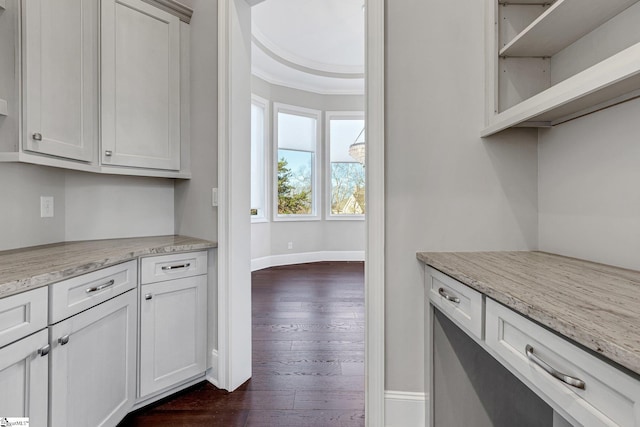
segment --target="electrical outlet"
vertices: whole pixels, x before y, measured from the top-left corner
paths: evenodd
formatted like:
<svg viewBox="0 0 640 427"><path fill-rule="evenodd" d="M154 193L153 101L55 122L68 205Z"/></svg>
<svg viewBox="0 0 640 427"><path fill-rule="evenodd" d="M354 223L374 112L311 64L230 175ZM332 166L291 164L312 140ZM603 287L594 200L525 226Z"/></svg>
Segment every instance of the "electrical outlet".
<svg viewBox="0 0 640 427"><path fill-rule="evenodd" d="M54 196L41 196L40 198L41 218L45 218L54 217Z"/></svg>
<svg viewBox="0 0 640 427"><path fill-rule="evenodd" d="M293 242L288 242L288 249L293 249Z"/></svg>

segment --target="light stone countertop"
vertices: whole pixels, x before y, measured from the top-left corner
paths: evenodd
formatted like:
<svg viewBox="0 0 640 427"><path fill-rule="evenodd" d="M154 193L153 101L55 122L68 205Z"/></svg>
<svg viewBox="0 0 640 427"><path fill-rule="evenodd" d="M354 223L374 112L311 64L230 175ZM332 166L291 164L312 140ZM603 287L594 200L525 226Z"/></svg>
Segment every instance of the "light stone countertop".
<svg viewBox="0 0 640 427"><path fill-rule="evenodd" d="M23 292L96 270L143 256L178 252L202 250L217 247L217 243L200 239L176 235L147 237L67 242L18 249L0 252L0 298Z"/></svg>
<svg viewBox="0 0 640 427"><path fill-rule="evenodd" d="M640 272L542 252L419 252L416 257L423 262L535 321L634 372L640 375Z"/></svg>

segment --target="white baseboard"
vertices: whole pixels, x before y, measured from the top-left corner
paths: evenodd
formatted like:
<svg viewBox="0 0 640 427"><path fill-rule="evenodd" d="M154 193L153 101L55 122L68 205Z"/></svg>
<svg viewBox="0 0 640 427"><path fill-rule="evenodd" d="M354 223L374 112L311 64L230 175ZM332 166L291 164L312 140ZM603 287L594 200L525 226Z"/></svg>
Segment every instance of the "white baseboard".
<svg viewBox="0 0 640 427"><path fill-rule="evenodd" d="M385 427L420 427L425 426L426 412L428 398L425 393L412 392L392 391L385 391Z"/></svg>
<svg viewBox="0 0 640 427"><path fill-rule="evenodd" d="M308 252L289 254L276 255L253 259L251 261L251 271L255 271L271 267L278 266L298 264L315 262L334 261L365 261L365 251L319 251L317 252Z"/></svg>
<svg viewBox="0 0 640 427"><path fill-rule="evenodd" d="M206 372L206 380L216 387L220 388L219 384L218 371L218 352L215 348L211 353L210 368Z"/></svg>
<svg viewBox="0 0 640 427"><path fill-rule="evenodd" d="M164 389L163 391L151 395L151 396L138 399L134 405L129 412L132 412L136 410L151 404L157 401L174 394L182 390L202 382L202 381L206 379L204 375L202 374L197 376L177 385L174 385Z"/></svg>

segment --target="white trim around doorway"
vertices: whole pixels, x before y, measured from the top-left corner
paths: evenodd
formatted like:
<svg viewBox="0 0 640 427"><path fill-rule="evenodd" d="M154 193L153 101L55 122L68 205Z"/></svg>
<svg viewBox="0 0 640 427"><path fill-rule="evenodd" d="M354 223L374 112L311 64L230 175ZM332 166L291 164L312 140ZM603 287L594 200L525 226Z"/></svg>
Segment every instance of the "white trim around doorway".
<svg viewBox="0 0 640 427"><path fill-rule="evenodd" d="M236 12L247 7L245 0L219 0L219 77L218 107L219 193L221 202L219 210L218 291L218 381L222 388L232 390L251 371L239 366L251 358L250 331L247 346L246 325L251 323L250 304L237 287L239 280L242 293L246 291L245 277L249 274L250 264L246 241L238 245L238 239L245 239L250 230L247 201L247 221L242 221L242 195L249 199L249 189L244 183L247 168L237 168L237 143L243 143L236 132L243 124L237 114L238 94L233 92L239 80L248 81L250 66L233 67L236 57L234 50L242 40L238 33L251 27ZM381 427L385 426L384 311L385 270L384 135L384 0L365 0L366 86L366 130L367 140L366 165L367 197L365 286L366 326L365 349L365 417L367 427ZM250 93L246 98L247 113L249 111ZM249 120L244 125L249 130ZM247 250L242 255L240 248ZM239 328L241 337L236 337Z"/></svg>
<svg viewBox="0 0 640 427"><path fill-rule="evenodd" d="M385 82L384 67L385 61L384 38L384 0L365 0L365 46L366 52L365 75L365 122L367 139L366 158L366 206L367 210L366 221L365 294L365 376L365 418L367 427L383 427L385 423L385 300L385 216L384 167L385 133L384 94Z"/></svg>

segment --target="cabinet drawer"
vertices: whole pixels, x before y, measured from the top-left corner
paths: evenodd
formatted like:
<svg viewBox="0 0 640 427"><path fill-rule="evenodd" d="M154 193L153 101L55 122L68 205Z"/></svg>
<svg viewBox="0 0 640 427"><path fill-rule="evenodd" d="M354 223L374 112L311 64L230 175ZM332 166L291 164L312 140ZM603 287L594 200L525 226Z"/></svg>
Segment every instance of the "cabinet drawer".
<svg viewBox="0 0 640 427"><path fill-rule="evenodd" d="M136 261L130 261L50 285L50 323L56 323L71 316L123 293L137 286L137 268Z"/></svg>
<svg viewBox="0 0 640 427"><path fill-rule="evenodd" d="M481 340L483 339L483 307L482 294L427 265L425 278L426 282L425 287L429 298L433 305L437 307L455 321L468 333Z"/></svg>
<svg viewBox="0 0 640 427"><path fill-rule="evenodd" d="M504 363L524 376L542 395L546 395L554 404L563 409L580 424L586 426L640 426L640 382L582 349L511 310L487 298L487 310L486 339L487 345L499 355ZM549 368L583 382L585 387L580 389L580 384L570 385L552 375L539 366L545 362Z"/></svg>
<svg viewBox="0 0 640 427"><path fill-rule="evenodd" d="M207 273L207 251L183 253L143 258L141 261L141 284L146 284L176 279L205 274Z"/></svg>
<svg viewBox="0 0 640 427"><path fill-rule="evenodd" d="M48 295L46 287L36 289L0 299L0 347L4 346L20 339L47 326L47 311L48 307L47 303Z"/></svg>

